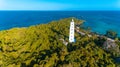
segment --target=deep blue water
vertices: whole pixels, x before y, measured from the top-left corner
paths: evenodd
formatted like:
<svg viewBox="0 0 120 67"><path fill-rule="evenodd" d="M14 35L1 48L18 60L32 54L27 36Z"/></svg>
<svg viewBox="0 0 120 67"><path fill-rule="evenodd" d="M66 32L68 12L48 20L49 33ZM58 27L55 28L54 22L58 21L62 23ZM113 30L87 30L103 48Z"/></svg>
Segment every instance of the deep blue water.
<svg viewBox="0 0 120 67"><path fill-rule="evenodd" d="M101 34L103 34L107 31L105 30L112 30L116 31L120 36L120 11L0 11L0 30L11 29L9 28L18 27L25 27L29 26L43 23L47 23L54 20L57 20L70 17L76 17L76 18L85 20L87 21L83 24L86 26L92 27L91 28L93 32L97 32Z"/></svg>

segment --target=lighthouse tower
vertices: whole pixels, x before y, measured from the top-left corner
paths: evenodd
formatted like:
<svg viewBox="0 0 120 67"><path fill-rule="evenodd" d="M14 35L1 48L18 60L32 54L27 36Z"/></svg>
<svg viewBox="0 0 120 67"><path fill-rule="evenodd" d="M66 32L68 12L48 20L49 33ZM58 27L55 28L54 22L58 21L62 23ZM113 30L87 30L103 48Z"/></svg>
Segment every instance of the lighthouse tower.
<svg viewBox="0 0 120 67"><path fill-rule="evenodd" d="M69 41L70 43L75 42L74 37L74 20L72 18L72 21L70 23L70 28L69 37Z"/></svg>

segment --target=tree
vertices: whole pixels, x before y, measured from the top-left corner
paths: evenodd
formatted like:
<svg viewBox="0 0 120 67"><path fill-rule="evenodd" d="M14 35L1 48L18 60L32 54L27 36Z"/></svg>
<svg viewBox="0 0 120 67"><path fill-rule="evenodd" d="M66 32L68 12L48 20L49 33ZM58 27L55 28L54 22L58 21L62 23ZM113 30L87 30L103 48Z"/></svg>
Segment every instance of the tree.
<svg viewBox="0 0 120 67"><path fill-rule="evenodd" d="M105 35L108 37L113 38L113 39L117 37L117 32L116 32L112 30L108 30Z"/></svg>

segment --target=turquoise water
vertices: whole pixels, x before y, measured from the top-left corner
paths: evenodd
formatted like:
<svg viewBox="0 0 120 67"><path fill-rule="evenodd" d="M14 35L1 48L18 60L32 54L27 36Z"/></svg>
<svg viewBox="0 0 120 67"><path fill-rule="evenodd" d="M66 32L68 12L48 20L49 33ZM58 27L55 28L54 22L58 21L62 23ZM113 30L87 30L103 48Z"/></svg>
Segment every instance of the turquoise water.
<svg viewBox="0 0 120 67"><path fill-rule="evenodd" d="M84 19L86 19L86 23L85 21L84 25L87 26L91 27L93 32L97 32L101 34L105 34L107 30L112 30L117 32L120 37L120 18L119 20L120 16L120 12L118 11L112 11L114 12L110 11L105 11L107 12L97 12L94 14L95 13L91 13L94 15L91 15Z"/></svg>
<svg viewBox="0 0 120 67"><path fill-rule="evenodd" d="M15 27L27 27L29 26L43 23L47 23L54 20L57 20L70 17L76 17L76 18L85 20L87 21L83 24L86 26L92 27L91 28L93 32L97 32L101 34L105 34L106 30L112 30L116 31L119 35L120 37L120 11L0 11L0 30L4 30L9 29Z"/></svg>

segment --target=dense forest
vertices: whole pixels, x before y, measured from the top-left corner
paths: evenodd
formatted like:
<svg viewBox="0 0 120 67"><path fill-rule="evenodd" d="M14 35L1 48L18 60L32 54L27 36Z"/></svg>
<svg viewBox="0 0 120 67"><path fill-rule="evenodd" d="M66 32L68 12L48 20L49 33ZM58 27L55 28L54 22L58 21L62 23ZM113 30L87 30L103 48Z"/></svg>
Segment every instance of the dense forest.
<svg viewBox="0 0 120 67"><path fill-rule="evenodd" d="M120 63L115 61L116 57L120 57L120 42L118 38L116 37L114 38L116 47L113 47L107 48L104 46L106 41L107 41L107 36L100 35L90 32L90 29L86 30L81 27L81 24L85 21L74 18L75 24L78 28L80 31L85 33L85 35L81 35L81 34L75 31L75 36L76 42L72 43L70 43L68 42L69 36L69 29L70 23L72 18L66 18L57 21L53 21L46 24L35 25L33 26L21 28L13 28L9 30L6 30L0 31L0 67L120 67ZM66 46L64 43L64 42L68 43Z"/></svg>

